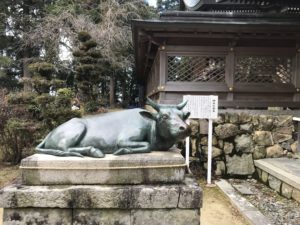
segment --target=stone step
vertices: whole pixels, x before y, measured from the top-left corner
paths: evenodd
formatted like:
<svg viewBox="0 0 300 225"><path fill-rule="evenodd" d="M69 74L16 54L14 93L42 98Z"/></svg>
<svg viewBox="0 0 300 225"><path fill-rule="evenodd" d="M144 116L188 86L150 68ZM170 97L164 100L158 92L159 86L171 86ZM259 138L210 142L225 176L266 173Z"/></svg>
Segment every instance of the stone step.
<svg viewBox="0 0 300 225"><path fill-rule="evenodd" d="M300 159L280 158L268 158L266 159L255 160L254 163L256 167L257 174L260 180L264 183L269 185L269 186L280 194L287 198L292 198L300 203Z"/></svg>
<svg viewBox="0 0 300 225"><path fill-rule="evenodd" d="M149 153L129 155L116 156L108 153L105 158L77 157L60 157L42 154L36 154L22 160L20 168L22 172L22 183L28 185L54 185L58 184L62 185L81 184L128 184L179 183L183 181L186 167L184 157L177 151L168 151L166 152L154 151Z"/></svg>

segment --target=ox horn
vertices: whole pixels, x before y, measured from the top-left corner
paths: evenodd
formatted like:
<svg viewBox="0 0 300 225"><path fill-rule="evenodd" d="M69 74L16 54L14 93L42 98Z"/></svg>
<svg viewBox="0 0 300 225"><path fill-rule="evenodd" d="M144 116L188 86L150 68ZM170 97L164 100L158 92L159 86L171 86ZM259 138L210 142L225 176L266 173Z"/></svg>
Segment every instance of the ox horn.
<svg viewBox="0 0 300 225"><path fill-rule="evenodd" d="M153 108L158 112L159 112L160 108L159 104L156 103L149 98L147 97L146 105L149 105Z"/></svg>
<svg viewBox="0 0 300 225"><path fill-rule="evenodd" d="M178 110L182 110L186 105L188 101L186 100L176 106Z"/></svg>

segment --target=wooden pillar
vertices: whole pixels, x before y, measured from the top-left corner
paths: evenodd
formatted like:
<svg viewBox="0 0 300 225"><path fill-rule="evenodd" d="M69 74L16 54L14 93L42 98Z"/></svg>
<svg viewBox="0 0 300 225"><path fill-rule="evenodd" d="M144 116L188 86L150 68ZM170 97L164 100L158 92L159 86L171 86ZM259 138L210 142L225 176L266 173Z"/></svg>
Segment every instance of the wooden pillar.
<svg viewBox="0 0 300 225"><path fill-rule="evenodd" d="M160 59L159 68L159 88L160 92L159 93L159 97L158 102L160 103L164 100L166 99L165 90L164 92L167 79L167 55L165 50L165 46L161 46L160 48L159 55L159 61Z"/></svg>
<svg viewBox="0 0 300 225"><path fill-rule="evenodd" d="M228 88L227 99L225 100L229 101L233 101L234 81L234 70L235 58L234 47L230 47L228 55L226 58L226 63L225 76L225 80Z"/></svg>

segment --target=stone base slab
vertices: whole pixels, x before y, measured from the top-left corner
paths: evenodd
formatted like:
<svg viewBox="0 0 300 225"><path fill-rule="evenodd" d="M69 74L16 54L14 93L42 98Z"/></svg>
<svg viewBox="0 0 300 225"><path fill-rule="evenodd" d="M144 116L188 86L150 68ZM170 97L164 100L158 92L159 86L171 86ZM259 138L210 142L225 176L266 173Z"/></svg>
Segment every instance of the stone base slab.
<svg viewBox="0 0 300 225"><path fill-rule="evenodd" d="M42 186L32 186L14 185L8 186L0 191L0 208L4 207L4 225L50 224L69 225L89 225L98 224L113 225L117 224L124 225L189 225L200 225L200 209L202 206L202 191L197 182L191 177L187 176L182 184L173 184L131 185L64 185Z"/></svg>
<svg viewBox="0 0 300 225"><path fill-rule="evenodd" d="M153 151L155 152L141 154L127 155L116 156L112 154L107 154L105 158L77 157L60 157L43 154L36 154L22 160L20 168L22 172L22 183L28 185L56 185L89 184L128 184L179 183L183 181L185 172L185 161L181 154L177 151L169 151L165 152Z"/></svg>
<svg viewBox="0 0 300 225"><path fill-rule="evenodd" d="M14 185L8 186L1 190L0 195L0 207L7 208L68 208L105 209L109 208L128 209L135 209L146 208L150 209L173 208L192 209L201 207L202 203L202 190L193 178L187 177L182 184L148 185L83 185L63 186L59 185L55 186L22 186Z"/></svg>
<svg viewBox="0 0 300 225"><path fill-rule="evenodd" d="M95 224L114 225L177 225L200 225L200 213L199 209L144 209L130 210L108 209L99 210L97 209L90 210L82 209L50 209L23 208L19 209L5 209L4 214L4 225L26 225L31 224L56 225L91 225Z"/></svg>

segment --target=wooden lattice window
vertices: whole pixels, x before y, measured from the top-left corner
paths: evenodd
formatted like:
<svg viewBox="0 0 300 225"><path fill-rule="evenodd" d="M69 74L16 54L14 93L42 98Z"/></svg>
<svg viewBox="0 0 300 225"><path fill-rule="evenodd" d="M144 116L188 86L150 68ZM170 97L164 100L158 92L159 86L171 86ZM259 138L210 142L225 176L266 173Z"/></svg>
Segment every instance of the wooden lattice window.
<svg viewBox="0 0 300 225"><path fill-rule="evenodd" d="M225 56L168 56L167 65L167 81L173 81L178 82L176 81L195 82L225 82Z"/></svg>
<svg viewBox="0 0 300 225"><path fill-rule="evenodd" d="M240 56L242 57L237 57L235 67L235 71L234 75L235 79L235 82L242 83L291 83L292 79L292 57L278 57L254 56L256 57L250 56Z"/></svg>

